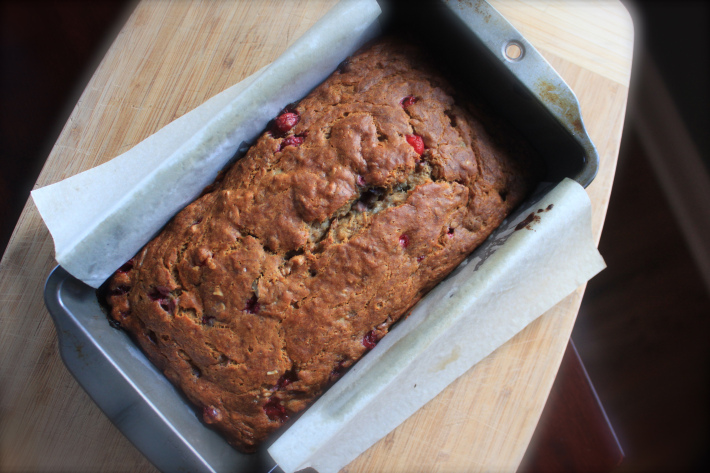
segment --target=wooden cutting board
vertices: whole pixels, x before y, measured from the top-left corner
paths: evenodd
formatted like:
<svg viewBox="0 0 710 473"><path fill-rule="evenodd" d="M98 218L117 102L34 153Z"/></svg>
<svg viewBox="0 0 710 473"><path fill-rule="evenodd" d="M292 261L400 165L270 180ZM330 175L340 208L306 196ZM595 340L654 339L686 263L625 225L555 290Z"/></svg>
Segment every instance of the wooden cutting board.
<svg viewBox="0 0 710 473"><path fill-rule="evenodd" d="M330 8L335 0L265 1L143 1L137 6L92 77L51 152L35 187L45 186L113 158L210 97L268 64ZM4 471L155 471L151 464L112 426L64 367L57 350L55 329L42 301L43 283L54 264L52 240L30 200L23 212L0 265L0 380L0 469ZM525 452L553 382L573 326L584 289L580 288L445 390L411 418L344 469L349 472L515 470ZM629 85L633 45L633 26L628 13L619 2L581 2L495 0L491 1L561 74L578 96L587 128L600 153L601 165L597 178L587 190L593 204L593 232L598 241L605 215L616 164Z"/></svg>

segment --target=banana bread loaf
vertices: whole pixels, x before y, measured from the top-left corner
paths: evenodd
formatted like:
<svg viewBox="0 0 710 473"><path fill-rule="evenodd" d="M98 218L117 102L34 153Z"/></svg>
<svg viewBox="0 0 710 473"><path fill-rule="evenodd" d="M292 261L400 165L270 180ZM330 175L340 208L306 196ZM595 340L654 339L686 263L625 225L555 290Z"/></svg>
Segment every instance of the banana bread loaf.
<svg viewBox="0 0 710 473"><path fill-rule="evenodd" d="M391 326L483 240L527 194L534 182L533 150L504 123L471 106L454 102L452 88L411 45L384 39L352 57L303 100L283 111L241 160L237 161L217 184L181 212L107 283L111 317L134 337L151 360L200 408L203 420L219 429L241 451L252 451L290 416L300 411L383 337Z"/></svg>

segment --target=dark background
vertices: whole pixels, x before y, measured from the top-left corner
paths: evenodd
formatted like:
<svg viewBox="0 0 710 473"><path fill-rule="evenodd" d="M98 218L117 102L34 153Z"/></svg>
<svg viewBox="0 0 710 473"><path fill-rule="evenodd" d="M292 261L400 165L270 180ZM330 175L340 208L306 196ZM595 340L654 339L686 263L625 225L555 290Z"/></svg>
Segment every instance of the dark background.
<svg viewBox="0 0 710 473"><path fill-rule="evenodd" d="M610 267L590 283L572 336L627 456L618 471L706 471L708 466L710 377L710 299L663 191L633 128L633 104L631 100L617 172L600 249ZM131 0L0 1L0 250L4 250L36 179L54 143L96 66L134 6ZM708 4L702 1L625 1L634 18L636 33L635 71L648 55L654 59L708 168L708 84ZM634 77L631 88L632 96L638 77Z"/></svg>

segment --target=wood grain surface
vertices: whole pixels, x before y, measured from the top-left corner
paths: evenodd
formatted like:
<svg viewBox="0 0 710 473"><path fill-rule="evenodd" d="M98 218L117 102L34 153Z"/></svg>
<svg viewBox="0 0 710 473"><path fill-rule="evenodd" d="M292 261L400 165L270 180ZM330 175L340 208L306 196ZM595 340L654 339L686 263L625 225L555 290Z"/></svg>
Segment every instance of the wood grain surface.
<svg viewBox="0 0 710 473"><path fill-rule="evenodd" d="M35 187L50 184L113 158L210 97L271 62L336 2L331 0L273 1L146 1L140 2L92 77L50 154ZM54 264L53 243L32 202L27 202L0 265L0 471L154 471L154 467L116 430L69 374L58 355L55 328L42 300L43 283ZM525 452L562 358L584 292L579 289L446 389L420 411L344 469L349 472L386 471L450 471L515 470ZM627 100L633 44L633 25L627 12L619 2L498 1L491 2L535 45L578 95L587 129L601 156L600 172L588 190L593 203L593 232L598 242L612 185Z"/></svg>

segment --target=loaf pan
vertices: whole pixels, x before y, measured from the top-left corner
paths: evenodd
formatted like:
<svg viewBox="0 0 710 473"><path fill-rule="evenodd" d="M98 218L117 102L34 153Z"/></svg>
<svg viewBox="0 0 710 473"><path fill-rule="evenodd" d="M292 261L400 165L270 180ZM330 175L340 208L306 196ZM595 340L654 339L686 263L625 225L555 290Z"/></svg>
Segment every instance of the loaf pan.
<svg viewBox="0 0 710 473"><path fill-rule="evenodd" d="M98 300L96 291L73 277L60 267L56 267L48 278L44 292L46 304L57 328L60 352L65 364L86 391L120 431L161 471L222 472L266 472L278 470L264 449L256 454L244 455L231 448L221 436L204 425L193 407L148 360L124 332L112 328ZM506 118L532 142L545 161L547 182L554 183L565 177L574 179L585 187L593 180L598 168L598 155L583 126L578 102L571 90L534 48L498 12L485 2L464 2L445 0L414 8L403 2L381 2L383 32L427 31L428 44L453 72L464 87L482 91L490 105Z"/></svg>

